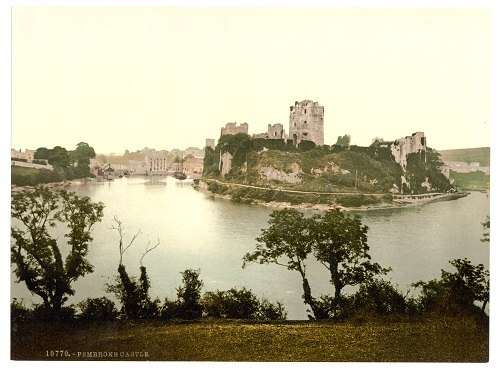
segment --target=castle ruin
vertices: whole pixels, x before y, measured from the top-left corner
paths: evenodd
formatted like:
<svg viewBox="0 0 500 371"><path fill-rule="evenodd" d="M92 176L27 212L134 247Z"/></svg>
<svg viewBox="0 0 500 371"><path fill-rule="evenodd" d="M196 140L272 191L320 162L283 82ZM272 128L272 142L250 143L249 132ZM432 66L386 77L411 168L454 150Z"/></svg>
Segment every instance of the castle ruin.
<svg viewBox="0 0 500 371"><path fill-rule="evenodd" d="M422 153L424 156L424 161L426 161L426 138L424 132L414 132L411 136L407 136L403 138L398 139L392 142L387 142L382 139L377 137L373 140L373 144L377 144L380 146L385 146L390 148L391 152L394 157L395 161L404 169L406 168L408 155L414 153Z"/></svg>
<svg viewBox="0 0 500 371"><path fill-rule="evenodd" d="M296 101L294 106L290 106L289 123L289 139L292 139L295 145L297 145L303 140L313 141L317 146L324 145L324 107L319 105L318 103L310 100L305 100L300 102Z"/></svg>
<svg viewBox="0 0 500 371"><path fill-rule="evenodd" d="M273 125L269 124L268 127L267 135L267 139L285 139L285 132L283 128L283 124L277 123Z"/></svg>
<svg viewBox="0 0 500 371"><path fill-rule="evenodd" d="M239 133L248 134L248 125L246 122L239 125L238 126L236 122L230 122L232 123L228 123L225 125L226 126L221 128L221 136L224 135L235 135Z"/></svg>

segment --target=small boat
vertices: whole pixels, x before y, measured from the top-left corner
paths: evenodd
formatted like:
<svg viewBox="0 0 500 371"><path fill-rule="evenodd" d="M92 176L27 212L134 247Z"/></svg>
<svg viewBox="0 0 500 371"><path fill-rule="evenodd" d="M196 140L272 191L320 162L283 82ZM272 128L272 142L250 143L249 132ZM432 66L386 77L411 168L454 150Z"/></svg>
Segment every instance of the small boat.
<svg viewBox="0 0 500 371"><path fill-rule="evenodd" d="M183 156L180 160L180 164L178 164L178 170L173 173L173 177L179 180L184 180L188 177L187 176L183 171Z"/></svg>
<svg viewBox="0 0 500 371"><path fill-rule="evenodd" d="M181 171L177 171L173 173L174 178L175 178L179 180L184 180L188 177L187 176L184 172Z"/></svg>

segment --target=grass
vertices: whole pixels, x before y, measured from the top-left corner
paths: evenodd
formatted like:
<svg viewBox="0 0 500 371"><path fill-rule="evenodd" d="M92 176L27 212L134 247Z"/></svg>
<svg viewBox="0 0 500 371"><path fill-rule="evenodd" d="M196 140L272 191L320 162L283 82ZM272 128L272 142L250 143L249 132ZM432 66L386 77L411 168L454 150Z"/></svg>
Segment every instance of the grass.
<svg viewBox="0 0 500 371"><path fill-rule="evenodd" d="M289 321L278 323L262 323L222 320L203 320L183 323L167 322L156 320L130 321L119 321L108 323L21 323L14 326L12 332L11 359L34 360L87 360L91 359L189 361L331 361L452 362L488 362L488 330L470 318L450 317L440 317L415 320L387 321L377 320L339 323L325 322ZM67 350L67 357L46 357L49 350ZM107 352L109 357L99 356L98 352Z"/></svg>
<svg viewBox="0 0 500 371"><path fill-rule="evenodd" d="M460 162L468 162L466 163L475 162L479 162L481 166L490 166L490 147L481 147L479 148L471 148L463 149L447 150L437 151L441 154L441 158L443 161Z"/></svg>
<svg viewBox="0 0 500 371"><path fill-rule="evenodd" d="M490 188L490 177L491 176L479 171L468 173L461 173L450 171L450 178L454 179L456 185L466 188Z"/></svg>
<svg viewBox="0 0 500 371"><path fill-rule="evenodd" d="M12 176L18 175L21 176L34 175L38 173L39 171L38 169L22 167L20 166L11 166L11 172Z"/></svg>

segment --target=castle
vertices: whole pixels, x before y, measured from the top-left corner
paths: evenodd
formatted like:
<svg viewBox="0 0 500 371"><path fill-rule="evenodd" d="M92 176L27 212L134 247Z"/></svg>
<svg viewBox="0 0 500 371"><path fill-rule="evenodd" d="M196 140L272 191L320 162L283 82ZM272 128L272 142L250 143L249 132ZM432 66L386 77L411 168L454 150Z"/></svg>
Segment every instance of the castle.
<svg viewBox="0 0 500 371"><path fill-rule="evenodd" d="M287 135L281 123L269 124L267 132L256 134L253 136L257 138L287 140L293 140L294 145L298 145L303 140L314 142L318 146L324 145L324 107L310 100L304 100L300 102L296 101L294 106L290 106L289 121L289 134ZM234 135L240 133L248 134L248 123L243 123L238 125L236 122L230 122L221 128L221 135ZM207 139L207 146L212 147L213 139Z"/></svg>
<svg viewBox="0 0 500 371"><path fill-rule="evenodd" d="M424 155L424 161L426 161L426 138L424 132L414 132L411 136L407 136L396 140L391 142L387 142L380 138L376 138L372 141L372 145L375 144L381 146L389 147L394 158L397 163L404 169L406 168L408 155L412 153L420 153Z"/></svg>
<svg viewBox="0 0 500 371"><path fill-rule="evenodd" d="M296 101L294 106L290 106L289 123L289 139L293 140L294 144L298 144L302 140L306 140L314 142L318 146L324 145L324 107L315 102L309 100L305 100L300 102Z"/></svg>

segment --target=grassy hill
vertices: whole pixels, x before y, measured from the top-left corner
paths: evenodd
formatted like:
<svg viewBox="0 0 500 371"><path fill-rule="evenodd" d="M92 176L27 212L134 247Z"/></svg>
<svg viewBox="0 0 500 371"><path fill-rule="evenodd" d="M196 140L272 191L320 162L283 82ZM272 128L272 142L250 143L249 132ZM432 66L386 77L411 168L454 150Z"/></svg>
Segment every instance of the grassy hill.
<svg viewBox="0 0 500 371"><path fill-rule="evenodd" d="M407 166L405 170L395 161L390 149L383 146L357 147L321 146L316 148L311 141L311 145L297 148L281 141L265 140L260 141L243 134L222 136L215 150L207 149L204 162L204 177L207 182L213 179L227 183L223 188L211 183L208 188L210 192L224 195L241 202L250 202L257 199L266 202L283 202L295 204L305 203L316 204L333 204L348 207L356 207L391 202L391 193L402 191L406 194L415 194L431 192L447 192L453 187L439 169L440 163L436 152L429 147L425 156L421 153L413 153L407 156ZM230 171L222 176L219 171L219 152L232 154ZM254 187L235 190L230 183Z"/></svg>
<svg viewBox="0 0 500 371"><path fill-rule="evenodd" d="M204 320L189 322L165 322L156 320L77 323L73 324L55 323L19 323L13 327L11 342L11 358L18 360L110 360L217 361L337 361L356 362L375 361L408 362L488 362L488 326L469 317L438 317L400 320L390 318L369 320L364 318L354 321L336 323L332 322L290 321L274 323L264 323L230 320ZM51 356L50 350L61 350L63 355ZM133 357L131 352L138 352Z"/></svg>
<svg viewBox="0 0 500 371"><path fill-rule="evenodd" d="M481 166L490 166L490 147L482 147L478 148L457 149L449 150L443 150L437 151L441 154L441 158L443 161L456 162L468 162L466 163L474 162L479 162Z"/></svg>

